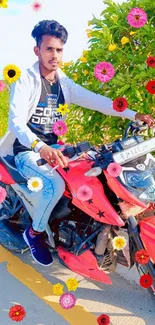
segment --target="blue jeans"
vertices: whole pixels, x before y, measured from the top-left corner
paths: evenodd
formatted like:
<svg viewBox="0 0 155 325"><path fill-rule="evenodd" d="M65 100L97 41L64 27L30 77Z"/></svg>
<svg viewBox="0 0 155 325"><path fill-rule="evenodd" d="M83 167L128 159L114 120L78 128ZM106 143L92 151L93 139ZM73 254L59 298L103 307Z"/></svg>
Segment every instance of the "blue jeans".
<svg viewBox="0 0 155 325"><path fill-rule="evenodd" d="M55 169L51 174L52 167L47 164L42 166L38 166L36 162L40 157L39 153L36 153L32 151L19 152L15 157L15 161L17 168L18 172L27 180L33 177L40 177L43 183L43 189L38 192L34 194L38 196L37 200L37 204L34 210L32 218L33 220L32 226L35 231L41 232L45 231L47 226L50 215L53 209L59 200L62 196L65 190L65 183L59 173ZM57 147L55 148L61 147L57 145L53 145L50 147ZM31 190L30 193L31 195Z"/></svg>

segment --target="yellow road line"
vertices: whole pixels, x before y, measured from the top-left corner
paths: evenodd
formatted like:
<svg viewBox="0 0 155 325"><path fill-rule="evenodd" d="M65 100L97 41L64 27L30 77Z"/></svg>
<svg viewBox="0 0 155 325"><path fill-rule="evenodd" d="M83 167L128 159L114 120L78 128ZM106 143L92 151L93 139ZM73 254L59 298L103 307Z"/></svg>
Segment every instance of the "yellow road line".
<svg viewBox="0 0 155 325"><path fill-rule="evenodd" d="M62 316L69 324L74 325L88 325L86 324L93 325L97 325L96 316L85 310L84 307L77 305L73 308L69 310L66 310L61 307L59 303L59 297L53 294L52 289L53 285L30 265L24 263L18 258L1 246L0 247L0 263L7 262L7 269L9 273L26 286L37 296L43 300L47 304L56 312Z"/></svg>

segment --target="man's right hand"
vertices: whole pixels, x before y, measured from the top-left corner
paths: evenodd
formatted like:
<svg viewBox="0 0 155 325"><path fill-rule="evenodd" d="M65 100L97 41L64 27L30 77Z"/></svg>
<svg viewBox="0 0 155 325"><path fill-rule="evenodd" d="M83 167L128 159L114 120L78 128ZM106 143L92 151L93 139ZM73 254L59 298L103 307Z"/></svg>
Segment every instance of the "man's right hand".
<svg viewBox="0 0 155 325"><path fill-rule="evenodd" d="M68 162L66 158L62 153L60 150L53 148L47 145L45 145L39 149L40 157L46 160L49 165L53 164L57 164L61 166L60 167L64 168L68 167Z"/></svg>

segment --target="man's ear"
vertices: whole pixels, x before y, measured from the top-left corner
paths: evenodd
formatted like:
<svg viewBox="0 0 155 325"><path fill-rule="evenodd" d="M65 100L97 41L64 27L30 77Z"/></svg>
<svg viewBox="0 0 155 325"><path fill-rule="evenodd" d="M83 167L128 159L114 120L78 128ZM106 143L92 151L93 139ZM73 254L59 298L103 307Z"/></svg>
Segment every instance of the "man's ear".
<svg viewBox="0 0 155 325"><path fill-rule="evenodd" d="M34 49L34 53L37 55L35 56L39 56L39 47L35 46Z"/></svg>

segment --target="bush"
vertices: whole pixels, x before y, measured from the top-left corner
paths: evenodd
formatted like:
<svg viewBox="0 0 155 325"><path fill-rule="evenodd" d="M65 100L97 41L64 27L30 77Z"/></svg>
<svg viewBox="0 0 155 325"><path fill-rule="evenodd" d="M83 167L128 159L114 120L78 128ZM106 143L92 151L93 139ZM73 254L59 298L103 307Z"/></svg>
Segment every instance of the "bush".
<svg viewBox="0 0 155 325"><path fill-rule="evenodd" d="M154 35L155 25L155 18L154 1L148 0L130 0L126 1L122 4L117 4L110 0L105 0L106 9L103 10L99 19L95 17L88 23L89 29L86 31L89 39L89 47L88 51L84 51L81 57L74 63L73 61L63 64L62 68L67 75L75 80L79 84L92 91L111 98L113 100L118 97L125 97L128 102L130 108L141 113L150 113L154 116L155 106L155 95L151 95L145 88L148 81L154 78L155 69L147 66L146 61L149 56L155 56L155 39ZM98 112L72 105L70 113L67 119L68 130L65 140L71 143L84 140L88 140L93 144L98 145L121 136L129 120L104 115ZM94 75L94 69L97 63L104 61L109 62L114 66L115 72L114 78L110 82L102 83L97 80ZM127 16L130 10L136 7L141 8L147 13L148 21L142 28L134 28L130 26L127 20ZM0 95L1 120L0 121L0 137L4 134L7 128L8 108L9 95L6 89Z"/></svg>
<svg viewBox="0 0 155 325"><path fill-rule="evenodd" d="M146 62L147 58L155 54L155 39L154 35L155 25L155 16L154 3L150 0L130 0L120 5L110 0L105 0L106 8L102 11L100 19L94 18L87 24L93 28L87 30L87 34L89 39L89 49L83 53L82 57L74 64L65 64L63 67L64 72L70 77L74 79L77 83L84 86L90 90L105 96L109 97L113 100L118 97L124 97L128 100L129 108L142 113L146 113L154 115L155 107L155 95L151 95L145 88L148 81L154 79L154 75L155 69L147 66ZM73 104L67 122L69 129L67 136L67 141L74 142L81 140L88 139L91 143L98 144L120 137L129 120L123 120L120 118L105 116L98 112L84 109ZM114 78L107 83L102 83L95 78L94 71L96 64L103 61L109 62L113 65L116 72ZM130 10L136 7L141 8L147 13L148 21L142 28L135 28L130 26L127 20L127 16Z"/></svg>

